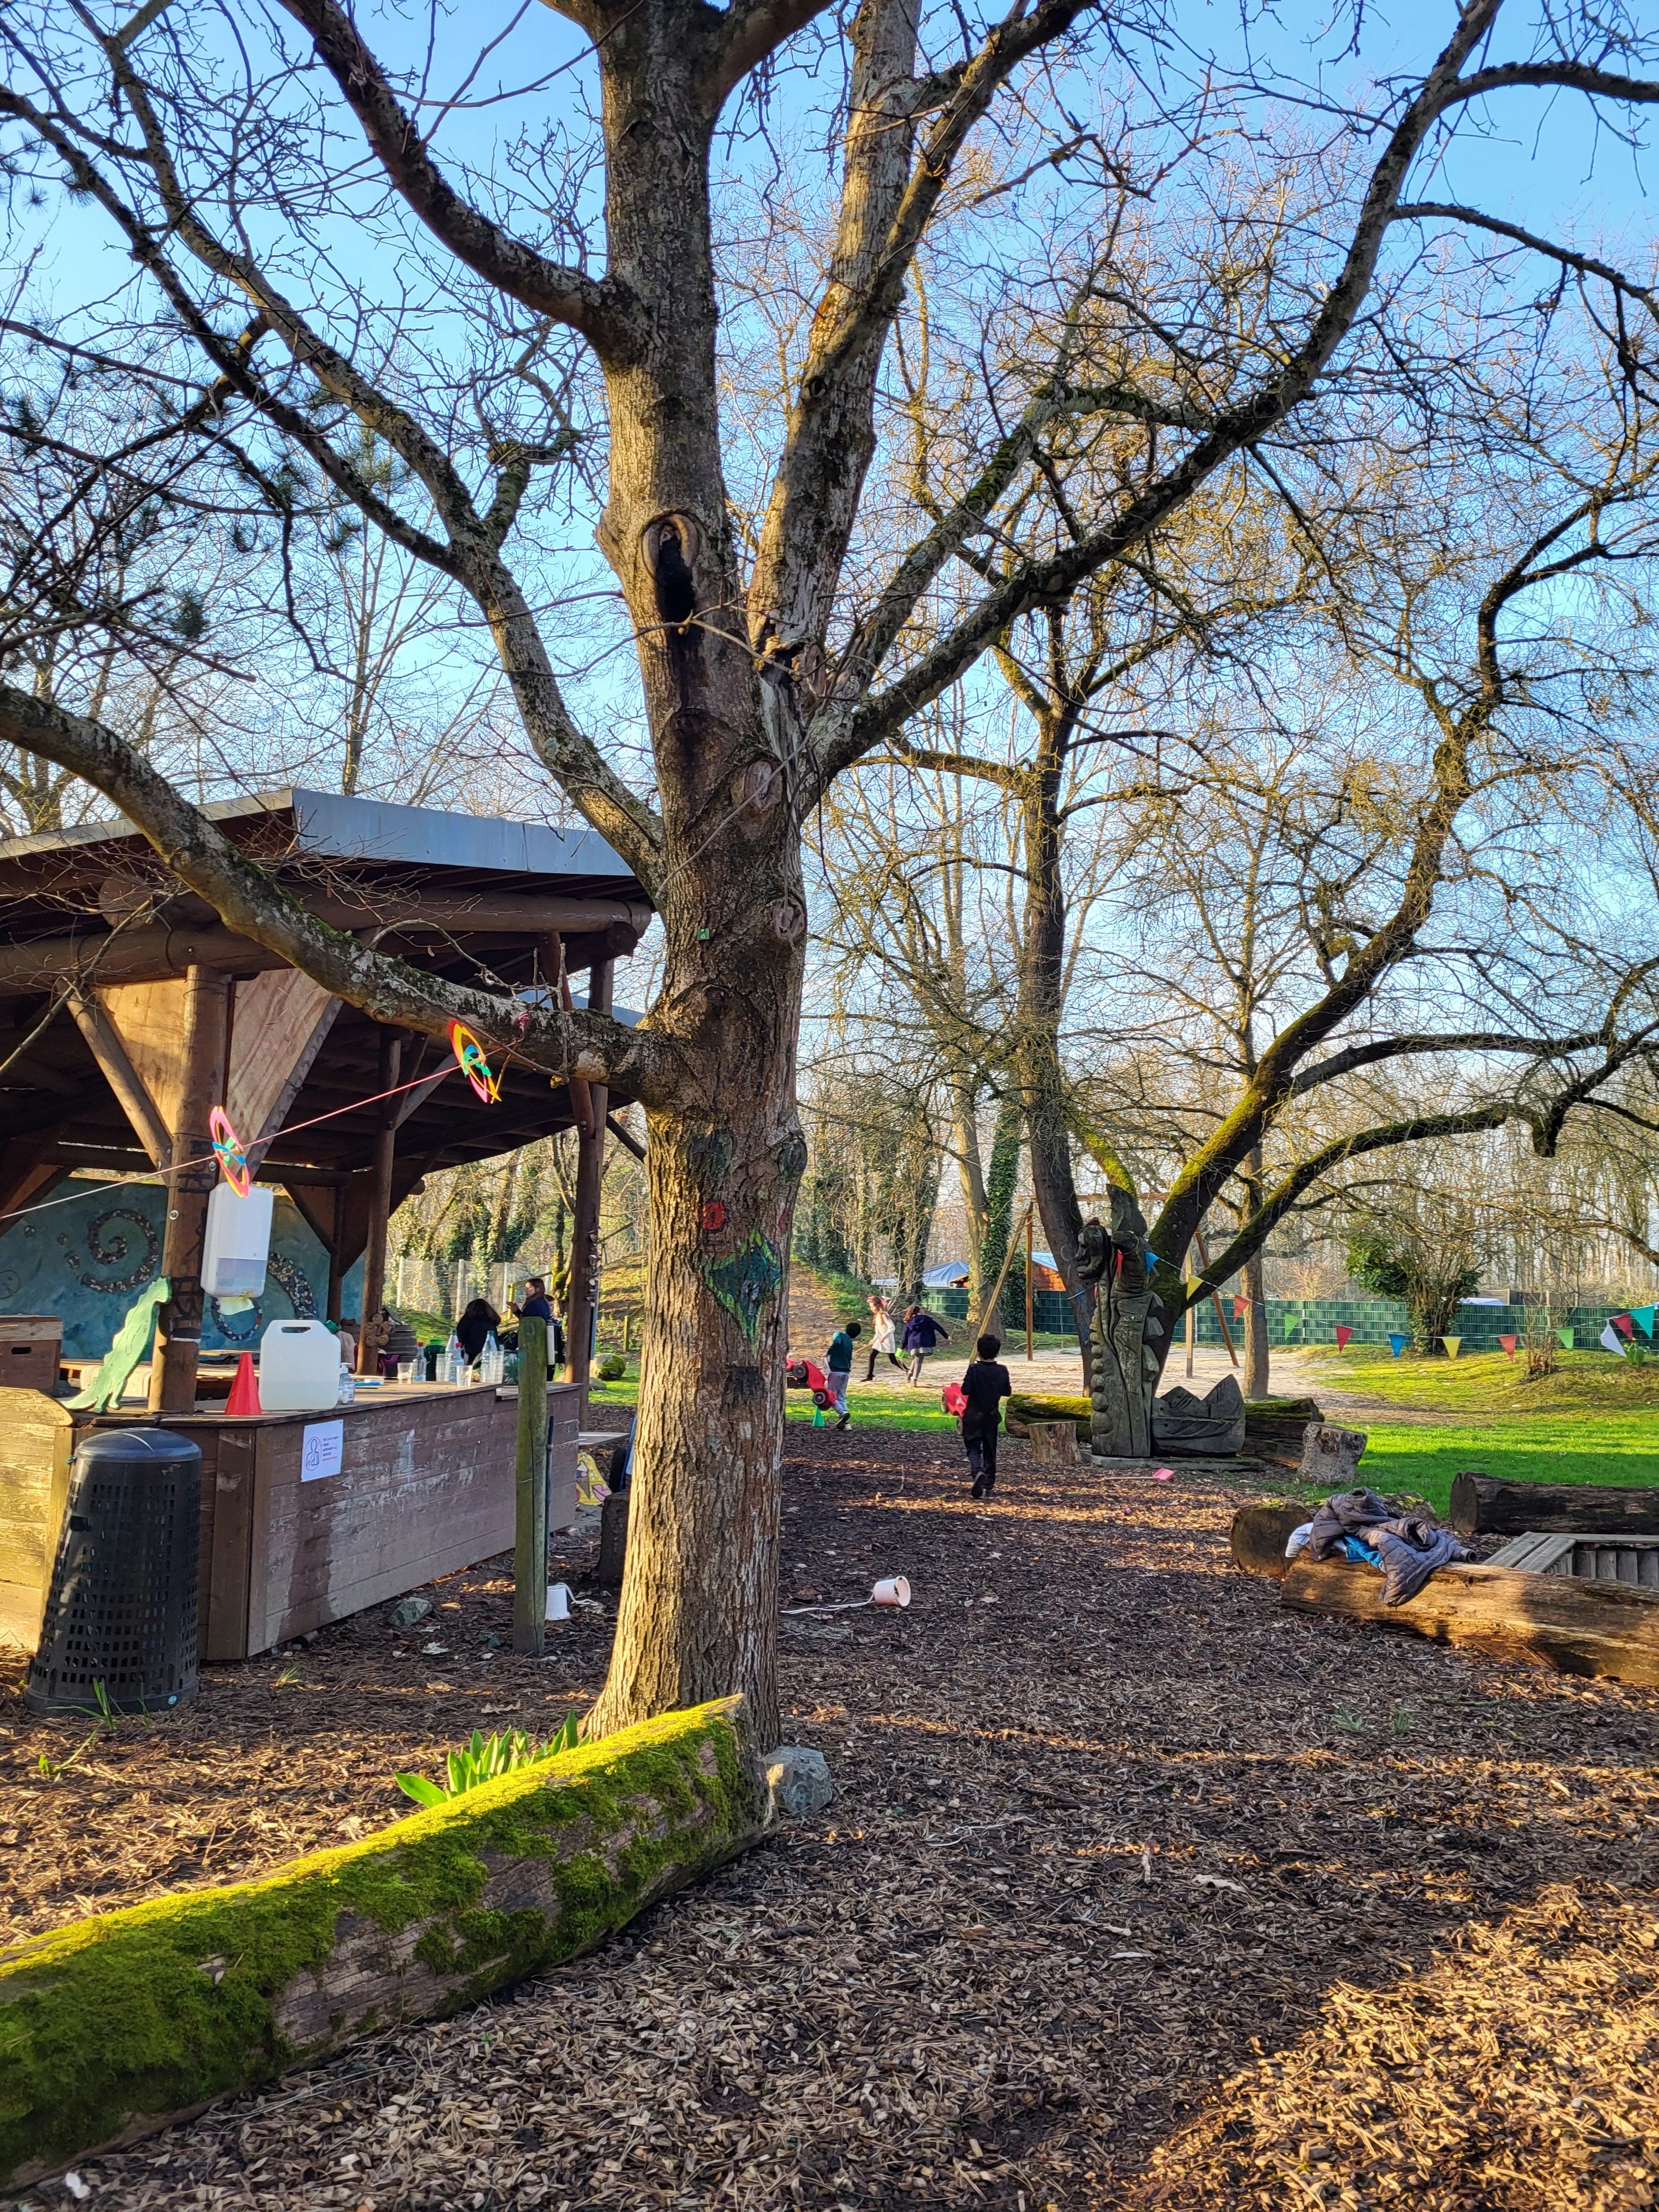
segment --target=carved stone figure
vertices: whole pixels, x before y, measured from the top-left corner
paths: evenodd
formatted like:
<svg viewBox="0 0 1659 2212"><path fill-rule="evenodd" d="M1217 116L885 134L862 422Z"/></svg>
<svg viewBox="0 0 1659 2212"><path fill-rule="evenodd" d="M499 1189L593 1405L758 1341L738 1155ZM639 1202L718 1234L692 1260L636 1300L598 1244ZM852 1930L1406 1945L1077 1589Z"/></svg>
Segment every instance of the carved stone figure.
<svg viewBox="0 0 1659 2212"><path fill-rule="evenodd" d="M1109 1227L1094 1221L1085 1225L1079 1240L1079 1270L1081 1279L1097 1288L1092 1328L1091 1447L1098 1455L1138 1458L1148 1457L1152 1447L1151 1399L1162 1366L1162 1347L1167 1337L1164 1303L1149 1288L1146 1221L1129 1194L1113 1188Z"/></svg>
<svg viewBox="0 0 1659 2212"><path fill-rule="evenodd" d="M1193 1456L1235 1456L1243 1449L1245 1431L1245 1401L1236 1377L1224 1376L1203 1399L1180 1385L1154 1401L1152 1411L1152 1433L1154 1448L1160 1453Z"/></svg>

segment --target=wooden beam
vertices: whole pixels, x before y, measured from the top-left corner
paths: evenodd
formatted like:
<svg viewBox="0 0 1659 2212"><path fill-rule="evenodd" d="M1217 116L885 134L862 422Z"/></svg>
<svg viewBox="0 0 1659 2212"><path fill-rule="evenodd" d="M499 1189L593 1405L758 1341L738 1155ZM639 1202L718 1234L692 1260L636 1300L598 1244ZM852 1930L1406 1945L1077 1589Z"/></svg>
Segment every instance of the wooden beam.
<svg viewBox="0 0 1659 2212"><path fill-rule="evenodd" d="M72 991L68 1003L75 1022L154 1165L165 1169L171 1158L169 1132L160 1109L127 1050L108 1012L91 994Z"/></svg>
<svg viewBox="0 0 1659 2212"><path fill-rule="evenodd" d="M228 1036L230 984L226 975L193 967L186 981L178 1105L171 1133L173 1160L185 1163L169 1176L169 1204L161 1263L171 1292L158 1317L149 1403L151 1410L165 1414L194 1412L204 1302L201 1276L208 1200L219 1174L208 1130L208 1115L223 1096Z"/></svg>
<svg viewBox="0 0 1659 2212"><path fill-rule="evenodd" d="M586 1387L590 1376L592 1339L599 1297L600 1207L607 1114L607 1091L605 1085L585 1084L589 1095L590 1121L579 1135L568 1309L566 1380ZM589 1007L603 1012L610 1011L612 971L608 962L593 969Z"/></svg>
<svg viewBox="0 0 1659 2212"><path fill-rule="evenodd" d="M1659 1533L1659 1488L1567 1485L1498 1481L1471 1470L1455 1474L1451 1492L1449 1520L1459 1534L1577 1533L1581 1534Z"/></svg>
<svg viewBox="0 0 1659 2212"><path fill-rule="evenodd" d="M374 1371L374 1354L370 1354L368 1324L384 1304L385 1267L387 1231L392 1202L392 1193L398 1124L397 1099L383 1098L380 1105L380 1127L376 1135L370 1182L369 1211L364 1261L362 1327L357 1346L357 1370L361 1375ZM376 1091L385 1093L398 1084L403 1048L401 1035L394 1030L381 1028Z"/></svg>
<svg viewBox="0 0 1659 2212"><path fill-rule="evenodd" d="M628 1126L619 1119L613 1111L606 1115L606 1126L611 1133L637 1161L644 1164L647 1157L646 1147L635 1138Z"/></svg>
<svg viewBox="0 0 1659 2212"><path fill-rule="evenodd" d="M0 1228L46 1191L65 1178L69 1170L61 1163L47 1157L48 1137L44 1133L11 1139L0 1145Z"/></svg>
<svg viewBox="0 0 1659 2212"><path fill-rule="evenodd" d="M319 1203L305 1185L283 1181L281 1186L325 1251L331 1254L336 1242L338 1189L329 1193L325 1200Z"/></svg>
<svg viewBox="0 0 1659 2212"><path fill-rule="evenodd" d="M292 969L246 978L235 986L226 1105L227 1116L243 1139L248 1159L256 1170L286 1119L336 1021L343 1002L301 972Z"/></svg>
<svg viewBox="0 0 1659 2212"><path fill-rule="evenodd" d="M1417 1595L1396 1607L1383 1604L1383 1577L1370 1567L1328 1560L1313 1564L1302 1556L1291 1562L1281 1586L1281 1603L1289 1610L1349 1619L1485 1652L1495 1657L1579 1675L1659 1687L1659 1595L1622 1583L1456 1564L1440 1567Z"/></svg>
<svg viewBox="0 0 1659 2212"><path fill-rule="evenodd" d="M376 936L416 939L428 931L529 939L552 929L574 934L567 964L580 966L630 952L651 920L653 908L637 898L415 898L391 894L379 903L368 894L347 901L298 894L301 904L333 927L375 931ZM202 918L185 923L139 927L109 933L98 929L0 946L0 992L47 987L61 981L66 973L82 973L90 987L180 978L190 966L220 967L245 976L289 967L286 960L211 919Z"/></svg>

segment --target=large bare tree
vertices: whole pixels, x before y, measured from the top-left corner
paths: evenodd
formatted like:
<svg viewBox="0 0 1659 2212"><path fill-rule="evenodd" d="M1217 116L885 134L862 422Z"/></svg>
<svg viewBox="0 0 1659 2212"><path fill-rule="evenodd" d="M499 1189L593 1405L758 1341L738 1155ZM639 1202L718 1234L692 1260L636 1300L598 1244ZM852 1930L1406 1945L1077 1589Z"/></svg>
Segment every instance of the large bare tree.
<svg viewBox="0 0 1659 2212"><path fill-rule="evenodd" d="M986 343L1010 362L995 413L966 437L959 489L939 513L860 513L883 422L883 357L927 258L1010 214L1012 195L987 206L982 127L994 115L1040 184L1101 140L1068 116L1061 88L1104 81L1135 105L1133 40L1158 34L1075 0L1024 0L977 27L955 9L923 28L915 0L866 0L844 27L815 0L562 0L591 47L604 240L583 241L589 169L580 97L564 78L527 137L446 161L434 139L486 61L447 102L431 98L423 41L389 8L377 21L328 0L213 9L155 0L128 15L24 0L6 15L8 160L69 192L81 236L94 220L137 270L136 297L194 349L231 408L410 555L453 580L489 629L532 749L550 779L647 884L664 920L663 987L637 1029L434 981L307 917L111 726L11 686L0 688L0 738L70 769L112 798L225 920L381 1019L434 1034L459 1015L497 1048L643 1103L649 1130L652 1274L629 1567L611 1670L592 1729L738 1688L773 1728L782 1287L802 1148L793 1094L804 951L801 828L831 782L972 668L1015 619L1130 556L1218 470L1361 368L1387 318L1404 194L1461 113L1521 87L1571 89L1616 118L1659 96L1638 42L1607 33L1588 5L1548 9L1487 58L1506 0L1443 8L1437 51L1330 124L1330 186L1267 349L1237 340L1228 287L1168 283L1144 300L1112 260L1118 157L1077 186L1066 296L1033 268L985 295ZM842 46L847 100L832 203L792 268L811 313L785 355L783 409L761 447L752 523L735 497L722 392L737 331L721 332L721 257L738 211L767 199L727 165L732 207L717 210L710 184L724 119L799 135L777 90L795 37ZM535 379L550 343L592 364L609 477L597 535L628 619L647 743L640 766L581 717L556 670L562 617L523 549L572 434ZM1075 527L994 572L944 629L917 619L959 548L1001 544L998 522L1059 425L1088 410L1157 422L1161 436ZM1189 129L1159 144L1137 188L1176 194L1210 144L1196 105ZM1425 910L1415 890L1333 996L1327 1027ZM1443 842L1469 788L1451 737L1425 841ZM1246 1131L1243 1118L1171 1203L1196 1217ZM395 453L414 490L390 496L357 464L362 429ZM471 340L472 366L441 374L429 355Z"/></svg>

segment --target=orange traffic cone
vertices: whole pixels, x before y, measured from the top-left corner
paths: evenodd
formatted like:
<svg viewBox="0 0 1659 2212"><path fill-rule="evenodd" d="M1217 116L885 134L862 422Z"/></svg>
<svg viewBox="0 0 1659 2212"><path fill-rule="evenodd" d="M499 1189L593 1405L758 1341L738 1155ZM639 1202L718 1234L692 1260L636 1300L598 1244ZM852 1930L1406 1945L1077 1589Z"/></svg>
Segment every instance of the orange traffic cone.
<svg viewBox="0 0 1659 2212"><path fill-rule="evenodd" d="M258 1415L262 1411L256 1374L252 1355L245 1352L241 1356L225 1408L226 1414L232 1417Z"/></svg>

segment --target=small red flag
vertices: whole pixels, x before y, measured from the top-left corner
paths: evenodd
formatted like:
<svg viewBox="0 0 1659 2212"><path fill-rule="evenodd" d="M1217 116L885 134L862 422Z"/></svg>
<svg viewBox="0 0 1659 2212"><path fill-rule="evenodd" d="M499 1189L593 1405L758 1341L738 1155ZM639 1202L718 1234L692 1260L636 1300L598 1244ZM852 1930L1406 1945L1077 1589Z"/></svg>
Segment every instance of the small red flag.
<svg viewBox="0 0 1659 2212"><path fill-rule="evenodd" d="M1498 1340L1507 1355L1512 1358L1515 1355L1518 1341L1517 1336L1512 1335L1500 1335Z"/></svg>
<svg viewBox="0 0 1659 2212"><path fill-rule="evenodd" d="M1632 1315L1628 1314L1613 1316L1613 1325L1627 1339L1633 1338L1635 1326Z"/></svg>
<svg viewBox="0 0 1659 2212"><path fill-rule="evenodd" d="M1233 1299L1233 1319L1237 1322L1244 1317L1248 1310L1249 1302L1246 1297L1236 1295Z"/></svg>
<svg viewBox="0 0 1659 2212"><path fill-rule="evenodd" d="M1353 1333L1352 1327L1346 1325L1337 1325L1335 1331L1336 1344L1339 1350L1345 1349Z"/></svg>

